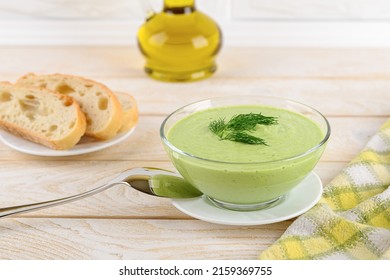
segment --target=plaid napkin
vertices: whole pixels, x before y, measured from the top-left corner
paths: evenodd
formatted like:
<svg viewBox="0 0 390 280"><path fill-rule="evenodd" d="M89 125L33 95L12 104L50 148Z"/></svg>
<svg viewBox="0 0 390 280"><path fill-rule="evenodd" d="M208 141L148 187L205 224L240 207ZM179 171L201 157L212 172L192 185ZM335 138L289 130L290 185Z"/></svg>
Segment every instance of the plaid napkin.
<svg viewBox="0 0 390 280"><path fill-rule="evenodd" d="M323 196L318 204L293 222L283 235L271 246L260 254L260 259L384 259L390 259L390 128L390 119L380 129L378 133L371 139L363 151L337 176L324 189Z"/></svg>

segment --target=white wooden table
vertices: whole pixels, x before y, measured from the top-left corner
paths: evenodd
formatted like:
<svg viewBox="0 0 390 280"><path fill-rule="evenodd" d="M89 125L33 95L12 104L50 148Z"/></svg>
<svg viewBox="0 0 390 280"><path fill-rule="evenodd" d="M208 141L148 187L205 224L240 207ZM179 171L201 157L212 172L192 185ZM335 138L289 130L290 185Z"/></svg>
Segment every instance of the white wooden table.
<svg viewBox="0 0 390 280"><path fill-rule="evenodd" d="M213 96L234 95L257 93L291 98L315 107L329 119L332 127L332 135L326 151L315 170L325 185L363 148L365 144L390 115L390 49L340 49L224 48L218 59L219 69L213 77L196 83L177 84L158 82L147 77L142 70L143 61L137 49L122 47L0 47L0 70L1 80L15 81L18 77L28 72L45 73L59 72L80 75L101 81L115 90L130 93L136 98L140 111L140 121L134 134L124 142L102 151L80 156L50 158L26 155L11 149L0 142L0 207L53 199L85 191L106 182L125 169L140 166L151 166L173 169L159 139L159 127L165 116L177 108L188 103ZM172 206L169 199L150 197L120 186L90 198L57 207L0 219L0 259L254 259L280 236L290 224L292 220L269 225L242 227L212 224L194 219L182 213Z"/></svg>

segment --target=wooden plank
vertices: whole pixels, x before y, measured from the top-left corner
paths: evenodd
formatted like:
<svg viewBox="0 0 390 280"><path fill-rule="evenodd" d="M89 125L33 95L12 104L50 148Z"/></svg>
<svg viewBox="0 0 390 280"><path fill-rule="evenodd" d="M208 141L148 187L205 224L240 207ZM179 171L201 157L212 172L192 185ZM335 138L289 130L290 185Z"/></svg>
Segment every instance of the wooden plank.
<svg viewBox="0 0 390 280"><path fill-rule="evenodd" d="M362 79L346 79L270 78L213 78L193 84L177 84L156 82L147 78L109 78L104 77L96 79L105 84L115 91L131 94L135 96L141 115L167 115L184 105L201 100L213 97L228 96L257 95L271 96L291 99L306 104L315 108L327 116L347 117L352 116L390 116L390 79L378 79L374 80ZM349 110L344 110L347 105Z"/></svg>
<svg viewBox="0 0 390 280"><path fill-rule="evenodd" d="M178 84L154 82L144 78L131 79L127 78L101 78L100 80L114 90L131 94L136 98L141 114L152 115L167 115L182 106L194 102L212 97L226 96L257 95L271 96L291 99L312 106L327 116L386 116L390 116L390 79L335 79L281 78L232 78L216 77L193 84Z"/></svg>
<svg viewBox="0 0 390 280"><path fill-rule="evenodd" d="M217 58L219 68L214 77L198 83L185 84L189 88L194 85L198 85L215 79L260 78L277 78L282 79L301 78L352 79L388 79L390 75L390 48L362 48L358 49L354 48L293 48L225 47ZM76 47L61 47L57 46L45 47L13 47L1 47L0 53L2 80L14 81L20 76L28 72L44 73L59 72L71 73L97 79L113 77L118 78L127 78L130 85L134 78L145 78L145 83L151 84L156 83L160 85L165 84L147 78L142 69L144 61L138 50L133 47L117 47L113 46L101 47L92 46ZM183 84L168 83L174 88Z"/></svg>
<svg viewBox="0 0 390 280"><path fill-rule="evenodd" d="M78 162L56 161L24 161L22 162L9 162L6 167L4 164L0 165L0 208L55 199L80 193L102 185L130 166L127 162L109 161L88 161ZM118 186L91 197L64 205L41 210L36 212L22 214L18 216L39 218L52 217L65 217L79 218L84 217L103 218L166 219L193 219L179 211L172 205L169 199L153 197L122 186ZM347 163L336 163L320 162L315 170L325 186ZM174 171L173 166L168 162L153 162L154 166ZM143 162L132 162L132 167L151 165L149 161Z"/></svg>
<svg viewBox="0 0 390 280"><path fill-rule="evenodd" d="M267 48L253 47L251 48L228 48L222 50L221 55L218 59L220 70L218 74L224 77L234 78L260 77L263 78L269 77L286 78L295 78L299 77L337 79L348 78L361 78L366 79L389 78L390 65L387 64L390 59L388 52L373 48L372 49L328 48Z"/></svg>
<svg viewBox="0 0 390 280"><path fill-rule="evenodd" d="M5 72L7 76L2 77L2 81L6 79L12 82L22 75L29 72L42 73L51 73L60 72L71 73L77 75L93 76L93 73L99 73L103 76L120 76L133 77L136 75L141 76L145 75L142 70L143 59L136 48L112 47L37 47L30 46L25 47L1 47L0 57L3 63L0 67L1 72ZM18 57L17 61L14 57Z"/></svg>
<svg viewBox="0 0 390 280"><path fill-rule="evenodd" d="M159 134L160 126L164 118L163 116L141 116L140 121L133 135L121 143L106 149L96 152L77 156L50 158L51 160L66 161L82 161L91 160L114 161L127 161L129 166L134 161L167 161L168 157L163 147ZM330 117L329 120L332 130L332 134L327 148L322 158L323 161L349 161L364 147L369 139L376 133L379 128L387 119L387 117L358 117L348 118ZM33 156L24 154L13 150L0 142L0 152L2 161L7 165L6 161L23 161L27 160L44 161L49 159L45 157Z"/></svg>
<svg viewBox="0 0 390 280"><path fill-rule="evenodd" d="M111 220L99 219L10 219L1 221L0 226L1 237L0 244L0 259L120 259L256 259L261 251L265 249L277 239L291 222L289 221L263 226L240 227L217 225L199 221L130 220L124 219Z"/></svg>
<svg viewBox="0 0 390 280"><path fill-rule="evenodd" d="M385 0L330 0L326 1L320 0L297 0L293 1L285 0L232 0L232 18L244 20L252 19L263 20L325 20L385 20L390 18L390 3Z"/></svg>
<svg viewBox="0 0 390 280"><path fill-rule="evenodd" d="M99 161L60 162L52 161L25 161L10 163L6 165L2 164L0 168L0 188L1 192L0 201L1 207L6 207L55 199L80 193L97 187L106 183L125 170L132 167L150 166L151 162ZM89 198L52 208L30 213L30 217L60 216L67 217L110 217L114 218L123 217L150 217L169 218L186 217L173 207L169 199L153 197L124 186L119 185ZM175 170L169 162L155 162L156 167Z"/></svg>
<svg viewBox="0 0 390 280"><path fill-rule="evenodd" d="M214 77L197 83L177 84L157 82L146 77L141 70L143 61L136 49L116 47L102 48L91 47L57 48L40 47L32 48L2 48L0 52L2 80L13 80L26 72L69 72L97 79L117 90L132 93L140 104L140 122L134 134L124 142L105 150L85 155L61 158L49 158L24 155L0 143L0 207L53 199L85 191L106 182L123 170L132 166L155 166L173 170L159 138L159 128L165 116L182 105L207 97L246 92L254 94L268 90L270 94L299 100L318 109L328 117L332 128L332 137L321 161L315 169L325 185L363 148L368 140L389 117L390 99L390 50L354 50L238 48L225 48L221 54L218 71ZM254 259L283 233L292 220L271 225L248 227L239 227L216 225L194 219L178 211L168 200L144 195L123 187L118 187L77 202L0 220L0 259Z"/></svg>

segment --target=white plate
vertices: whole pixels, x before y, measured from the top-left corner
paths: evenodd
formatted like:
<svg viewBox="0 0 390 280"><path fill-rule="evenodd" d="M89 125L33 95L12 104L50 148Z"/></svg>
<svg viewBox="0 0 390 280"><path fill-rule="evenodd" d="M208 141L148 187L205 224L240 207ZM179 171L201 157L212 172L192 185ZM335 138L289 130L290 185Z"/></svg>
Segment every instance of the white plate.
<svg viewBox="0 0 390 280"><path fill-rule="evenodd" d="M72 149L66 150L54 150L49 148L24 139L20 137L14 135L4 130L0 130L0 138L5 144L11 148L21 152L33 155L46 156L67 156L84 154L104 149L114 145L124 140L130 136L134 132L135 126L132 129L126 132L119 134L113 138L109 140L98 140L87 136L82 137L79 143L75 145Z"/></svg>
<svg viewBox="0 0 390 280"><path fill-rule="evenodd" d="M190 216L208 222L218 224L243 226L269 224L291 219L307 211L315 205L319 200L322 194L322 184L320 179L316 173L312 172L298 185L279 203L272 207L260 210L243 212L236 211L219 208L213 204L204 196L191 199L173 199L172 202L177 209Z"/></svg>

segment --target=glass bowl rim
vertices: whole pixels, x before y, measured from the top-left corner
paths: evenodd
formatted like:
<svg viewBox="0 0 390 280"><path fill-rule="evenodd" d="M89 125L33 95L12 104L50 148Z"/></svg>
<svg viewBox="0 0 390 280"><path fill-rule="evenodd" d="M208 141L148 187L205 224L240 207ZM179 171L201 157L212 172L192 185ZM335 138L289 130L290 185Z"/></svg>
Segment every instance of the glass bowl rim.
<svg viewBox="0 0 390 280"><path fill-rule="evenodd" d="M293 100L288 98L271 96L263 95L230 95L226 96L222 96L206 98L204 99L189 103L176 109L165 118L160 127L160 137L167 147L176 152L182 155L199 160L218 164L235 165L239 164L246 165L266 164L290 161L304 157L314 152L324 145L328 141L330 137L331 132L331 128L329 123L326 117L320 112L316 109L310 106L298 101ZM228 98L261 98L272 99L286 102L290 102L297 105L302 106L313 111L325 122L326 126L326 132L324 136L320 142L314 146L307 150L299 154L284 158L273 160L264 161L244 162L238 162L215 160L198 156L185 152L178 148L173 145L167 138L164 132L164 129L168 120L173 116L179 112L187 108L196 104L208 101L222 100ZM272 107L277 108L279 107L269 105ZM289 110L284 108L278 108L280 109ZM235 106L233 105L225 105L228 106ZM299 113L298 111L293 113ZM207 108L203 110L210 109Z"/></svg>

